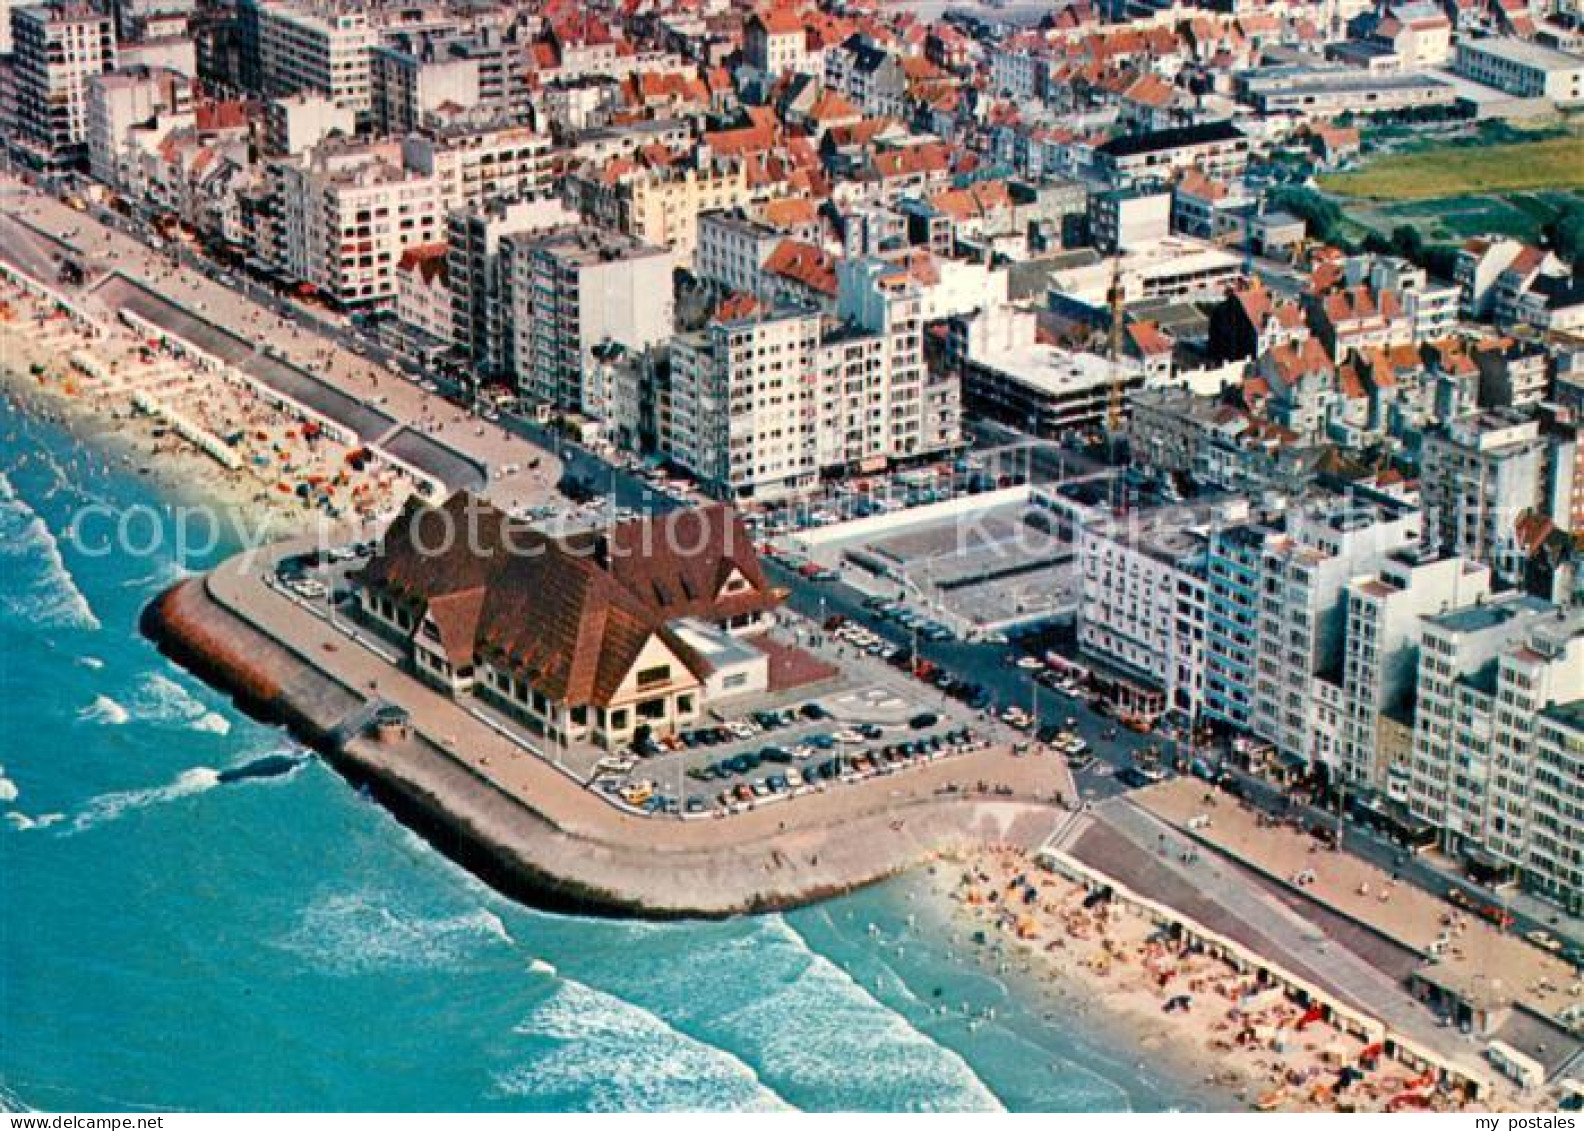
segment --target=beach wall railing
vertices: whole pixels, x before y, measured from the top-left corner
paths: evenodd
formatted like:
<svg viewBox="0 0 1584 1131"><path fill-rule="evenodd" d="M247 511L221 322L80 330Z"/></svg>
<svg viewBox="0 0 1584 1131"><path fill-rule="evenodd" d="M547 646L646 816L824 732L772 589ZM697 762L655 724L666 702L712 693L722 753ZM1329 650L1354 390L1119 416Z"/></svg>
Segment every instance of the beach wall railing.
<svg viewBox="0 0 1584 1131"><path fill-rule="evenodd" d="M1045 846L1035 856L1047 868L1092 890L1109 889L1111 898L1148 917L1152 922L1175 930L1241 972L1256 971L1279 986L1301 1003L1320 1006L1329 1022L1371 1044L1382 1043L1386 1054L1413 1071L1435 1070L1442 1079L1482 1094L1492 1086L1490 1080L1453 1063L1388 1027L1385 1023L1338 1000L1335 996L1238 942L1210 929L1176 909L1147 898L1062 851Z"/></svg>

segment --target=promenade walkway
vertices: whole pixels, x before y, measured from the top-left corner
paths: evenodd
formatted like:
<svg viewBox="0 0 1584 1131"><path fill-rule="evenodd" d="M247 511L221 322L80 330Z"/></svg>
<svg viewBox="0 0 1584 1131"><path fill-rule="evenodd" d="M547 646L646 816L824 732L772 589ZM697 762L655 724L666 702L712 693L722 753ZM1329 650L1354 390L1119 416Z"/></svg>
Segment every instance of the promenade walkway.
<svg viewBox="0 0 1584 1131"><path fill-rule="evenodd" d="M268 557L242 555L219 567L201 586L215 609L243 622L216 625L277 671L277 681L302 703L325 702L328 728L370 697L399 704L410 713L416 734L394 747L362 739L349 752L369 768L398 778L414 793L436 799L479 843L488 844L531 875L557 877L579 892L604 894L612 904L662 914L723 914L755 907L792 905L885 877L946 849L992 842L1033 846L1045 838L1064 813L1051 800L1059 792L1073 796L1065 764L1053 756L1015 757L1005 748L991 748L812 794L775 801L729 817L692 818L640 816L617 808L545 760L522 750L456 702L392 666L263 581ZM312 673L337 684L332 696L310 690Z"/></svg>

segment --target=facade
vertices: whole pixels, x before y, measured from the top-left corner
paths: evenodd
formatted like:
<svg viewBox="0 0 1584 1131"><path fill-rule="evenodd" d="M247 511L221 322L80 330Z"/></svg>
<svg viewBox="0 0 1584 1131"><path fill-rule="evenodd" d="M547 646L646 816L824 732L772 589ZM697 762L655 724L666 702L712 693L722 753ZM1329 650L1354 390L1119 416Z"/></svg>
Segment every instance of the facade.
<svg viewBox="0 0 1584 1131"><path fill-rule="evenodd" d="M449 348L453 340L453 300L447 281L447 249L444 242L408 248L397 263L395 311L398 320L408 332L411 351L416 357L434 354Z"/></svg>
<svg viewBox="0 0 1584 1131"><path fill-rule="evenodd" d="M608 391L591 379L598 371L592 363L594 347L609 341L636 350L667 339L673 332L671 263L665 251L620 235L584 225L549 232L506 235L501 239L508 266L516 380L519 393L551 408L601 421L608 415Z"/></svg>
<svg viewBox="0 0 1584 1131"><path fill-rule="evenodd" d="M238 13L252 58L257 87L273 97L314 91L363 116L371 110L371 53L379 34L365 11L329 8L322 11L286 0L239 0Z"/></svg>
<svg viewBox="0 0 1584 1131"><path fill-rule="evenodd" d="M1565 612L1528 595L1508 594L1488 603L1426 619L1418 673L1418 705L1413 758L1408 783L1408 802L1414 813L1437 826L1444 849L1499 877L1504 873L1577 913L1584 899L1577 831L1581 790L1579 724L1584 707L1584 614Z"/></svg>
<svg viewBox="0 0 1584 1131"><path fill-rule="evenodd" d="M1418 540L1419 513L1386 500L1325 496L1288 507L1279 525L1245 524L1213 532L1210 544L1205 704L1207 716L1268 740L1286 757L1308 763L1318 761L1316 695L1317 676L1340 667L1344 629L1343 596L1352 577L1381 569L1389 555Z"/></svg>
<svg viewBox="0 0 1584 1131"><path fill-rule="evenodd" d="M711 325L702 333L677 339L671 351L672 426L664 440L663 452L689 470L718 497L760 500L794 497L814 489L819 477L817 430L821 328L820 314L791 312Z"/></svg>
<svg viewBox="0 0 1584 1131"><path fill-rule="evenodd" d="M1181 508L1165 508L1158 512L1132 514L1121 520L1105 516L1079 525L1075 546L1081 589L1077 618L1079 646L1086 652L1162 690L1167 709L1186 719L1198 719L1203 707L1204 650L1206 634L1208 532L1213 513L1189 518Z"/></svg>
<svg viewBox="0 0 1584 1131"><path fill-rule="evenodd" d="M87 2L75 2L14 8L10 13L18 141L42 164L63 165L81 161L88 155L88 80L117 67L117 43L113 19Z"/></svg>
<svg viewBox="0 0 1584 1131"><path fill-rule="evenodd" d="M441 234L440 190L434 178L403 166L399 146L326 142L302 157L275 159L269 166L273 213L265 254L284 275L310 285L345 309L386 306L396 298L396 265L407 248L438 242Z"/></svg>
<svg viewBox="0 0 1584 1131"><path fill-rule="evenodd" d="M1457 43L1454 69L1461 76L1519 98L1544 98L1563 106L1584 102L1584 57L1553 49L1528 40L1504 37L1466 38Z"/></svg>
<svg viewBox="0 0 1584 1131"><path fill-rule="evenodd" d="M372 48L370 105L373 127L383 135L401 137L417 131L431 114L443 106L469 110L482 101L480 60L464 55L453 55L442 45L438 50L419 47L408 51L398 44L380 43Z"/></svg>
<svg viewBox="0 0 1584 1131"><path fill-rule="evenodd" d="M1108 426L1114 399L1125 414L1129 398L1145 384L1144 368L1131 358L1109 359L1040 342L1037 333L1037 314L1006 305L992 305L972 316L952 319L948 324L947 357L962 375L964 398L971 407L1033 434L1052 439Z"/></svg>
<svg viewBox="0 0 1584 1131"><path fill-rule="evenodd" d="M423 134L410 136L403 141L403 161L416 172L434 177L439 189L442 209L478 208L493 202L550 196L553 188L549 137L522 126L506 125L496 121L473 124L462 122L435 127Z"/></svg>
<svg viewBox="0 0 1584 1131"><path fill-rule="evenodd" d="M649 168L635 168L609 177L602 171L576 178L569 184L569 198L589 222L622 232L651 245L669 249L677 266L693 266L699 235L699 222L702 213L737 208L749 204L752 198L743 163L733 157L695 160Z"/></svg>
<svg viewBox="0 0 1584 1131"><path fill-rule="evenodd" d="M1347 782L1385 793L1392 768L1393 737L1381 734L1382 718L1410 715L1417 681L1422 618L1465 607L1489 598L1492 578L1487 566L1459 558L1429 558L1412 549L1391 555L1376 574L1356 577L1346 585L1344 647L1339 681L1340 719L1335 757L1325 758Z"/></svg>
<svg viewBox="0 0 1584 1131"><path fill-rule="evenodd" d="M662 450L698 475L708 490L722 498L764 500L792 497L815 488L821 475L872 471L954 450L960 442L960 403L955 375L930 375L922 357L921 295L906 275L878 259L844 262L835 318L808 309L794 309L711 324L703 333L678 339L673 348L670 381L671 422L664 434Z"/></svg>
<svg viewBox="0 0 1584 1131"><path fill-rule="evenodd" d="M1240 175L1247 167L1251 142L1244 132L1228 120L1116 138L1102 144L1094 151L1098 171L1114 185L1123 186L1142 180L1163 179L1191 168L1218 179L1229 179Z"/></svg>
<svg viewBox="0 0 1584 1131"><path fill-rule="evenodd" d="M1266 86L1252 84L1251 102L1264 114L1285 115L1306 120L1328 120L1343 113L1352 115L1399 114L1407 111L1452 108L1458 100L1457 89L1450 84L1423 74L1363 75L1351 69L1338 74L1317 74L1304 81Z"/></svg>
<svg viewBox="0 0 1584 1131"><path fill-rule="evenodd" d="M1165 238L1171 230L1172 194L1164 189L1128 188L1096 194L1088 199L1091 235L1095 247L1106 254L1112 255L1146 248Z"/></svg>
<svg viewBox="0 0 1584 1131"><path fill-rule="evenodd" d="M1426 545L1437 553L1462 555L1489 564L1502 584L1517 584L1522 575L1522 557L1517 544L1516 525L1520 516L1530 510L1548 511L1547 478L1548 444L1533 418L1508 410L1484 412L1461 418L1426 435L1423 441L1421 487Z"/></svg>
<svg viewBox="0 0 1584 1131"><path fill-rule="evenodd" d="M556 229L576 223L577 216L554 199L495 202L485 207L455 209L447 216L448 277L454 305L452 323L455 345L474 373L484 379L501 378L516 372L511 279L502 248L503 237Z"/></svg>
<svg viewBox="0 0 1584 1131"><path fill-rule="evenodd" d="M750 15L744 25L743 45L745 61L766 76L776 76L786 72L813 73L818 60L807 49L807 33L800 15L789 8L775 8L765 12L756 12Z"/></svg>
<svg viewBox="0 0 1584 1131"><path fill-rule="evenodd" d="M87 124L86 137L90 171L97 180L122 192L138 194L142 192L138 158L137 134L160 135L178 123L191 125L193 104L191 79L170 70L124 69L94 76L87 83Z"/></svg>
<svg viewBox="0 0 1584 1131"><path fill-rule="evenodd" d="M270 100L265 107L264 126L264 152L273 156L295 156L306 152L335 133L350 139L356 134L357 116L354 110L317 92L305 91Z"/></svg>

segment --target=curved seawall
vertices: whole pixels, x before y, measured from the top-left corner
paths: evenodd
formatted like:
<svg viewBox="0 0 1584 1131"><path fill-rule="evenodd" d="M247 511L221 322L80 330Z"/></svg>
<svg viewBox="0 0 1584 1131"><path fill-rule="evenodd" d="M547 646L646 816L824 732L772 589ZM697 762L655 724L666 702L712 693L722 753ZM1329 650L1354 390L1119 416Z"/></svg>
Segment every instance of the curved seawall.
<svg viewBox="0 0 1584 1131"><path fill-rule="evenodd" d="M538 906L590 913L647 917L720 916L784 909L830 897L885 878L947 850L984 842L1039 843L1061 814L1046 801L943 792L897 800L894 779L878 779L749 814L684 821L642 817L618 810L547 765L526 797L505 789L416 730L389 742L342 729L349 720L366 716L366 697L304 654L308 642L287 643L217 599L212 575L180 581L146 608L142 628L172 658L230 695L251 714L288 727L353 782L361 784L439 849L508 895ZM983 781L986 763L962 767ZM388 699L399 672L380 689ZM823 813L838 798L840 810Z"/></svg>

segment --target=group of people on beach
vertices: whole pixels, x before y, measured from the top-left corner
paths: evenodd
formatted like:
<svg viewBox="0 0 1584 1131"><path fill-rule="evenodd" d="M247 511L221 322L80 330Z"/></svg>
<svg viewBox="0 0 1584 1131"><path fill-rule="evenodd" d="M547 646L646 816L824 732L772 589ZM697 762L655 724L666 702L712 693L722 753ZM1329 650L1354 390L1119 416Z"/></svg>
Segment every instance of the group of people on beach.
<svg viewBox="0 0 1584 1131"><path fill-rule="evenodd" d="M1412 1069L1386 1057L1384 1046L1332 1023L1319 1005L1297 1001L1257 971L1245 970L1112 897L1108 889L1091 889L1044 869L1019 848L998 846L967 857L953 892L956 902L980 927L974 937L984 945L1020 952L1049 979L1078 976L1091 987L1103 987L1106 1006L1147 1026L1146 1042L1158 1045L1163 1028L1174 1046L1214 1061L1205 1082L1228 1092L1237 1102L1259 1110L1314 1111L1474 1110L1461 1090L1442 1085L1435 1074Z"/></svg>

